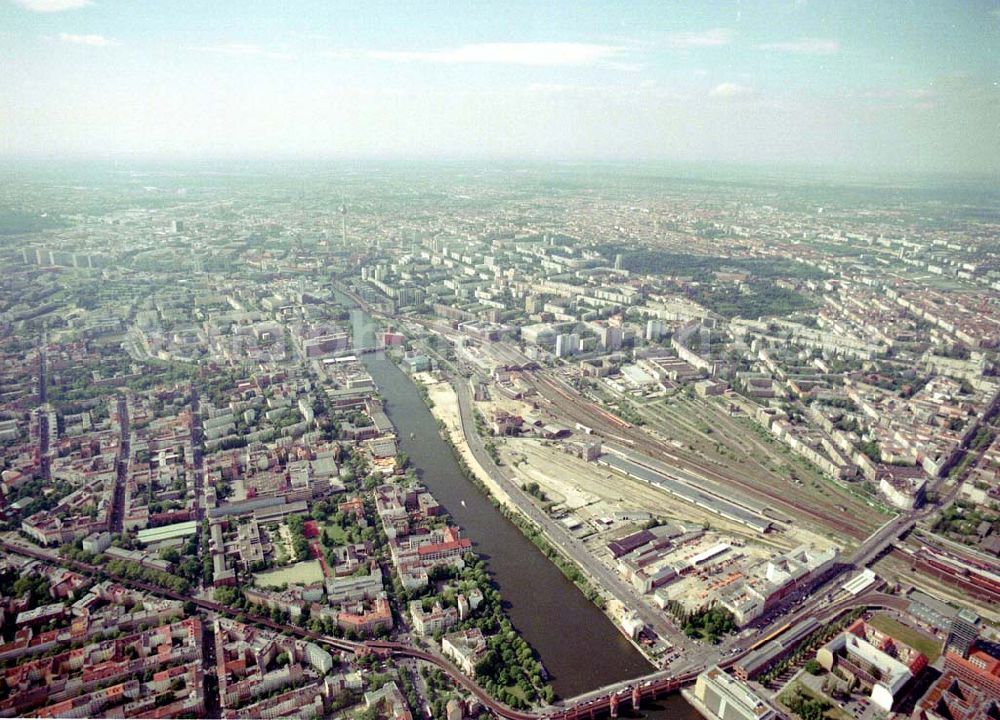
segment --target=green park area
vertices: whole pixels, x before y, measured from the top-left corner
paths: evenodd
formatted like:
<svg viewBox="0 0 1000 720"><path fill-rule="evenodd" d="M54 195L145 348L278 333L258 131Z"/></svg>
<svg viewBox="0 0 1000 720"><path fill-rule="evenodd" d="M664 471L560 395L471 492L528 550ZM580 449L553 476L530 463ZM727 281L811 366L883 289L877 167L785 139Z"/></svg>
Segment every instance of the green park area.
<svg viewBox="0 0 1000 720"><path fill-rule="evenodd" d="M780 701L802 720L850 720L851 716L836 706L827 698L796 680L780 695Z"/></svg>
<svg viewBox="0 0 1000 720"><path fill-rule="evenodd" d="M327 522L323 527L323 532L329 540L329 544L332 546L346 545L349 541L347 531L338 522Z"/></svg>

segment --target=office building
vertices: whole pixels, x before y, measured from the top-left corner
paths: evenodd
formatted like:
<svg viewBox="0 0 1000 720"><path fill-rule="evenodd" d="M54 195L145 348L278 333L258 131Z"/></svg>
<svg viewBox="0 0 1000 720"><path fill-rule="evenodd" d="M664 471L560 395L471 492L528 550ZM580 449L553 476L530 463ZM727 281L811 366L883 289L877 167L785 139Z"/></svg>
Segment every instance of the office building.
<svg viewBox="0 0 1000 720"><path fill-rule="evenodd" d="M959 611L952 620L945 644L944 651L954 653L964 658L968 658L970 649L974 646L978 633L977 625L979 617L968 610L964 609Z"/></svg>
<svg viewBox="0 0 1000 720"><path fill-rule="evenodd" d="M725 673L722 669L716 666L700 674L697 679L693 695L686 691L684 696L695 705L696 709L707 717L722 720L770 720L778 717L776 710L760 697L748 686Z"/></svg>
<svg viewBox="0 0 1000 720"><path fill-rule="evenodd" d="M946 653L943 673L918 702L911 717L915 720L994 720L1000 716L1000 658L995 647L978 647L973 645L967 658L950 652Z"/></svg>

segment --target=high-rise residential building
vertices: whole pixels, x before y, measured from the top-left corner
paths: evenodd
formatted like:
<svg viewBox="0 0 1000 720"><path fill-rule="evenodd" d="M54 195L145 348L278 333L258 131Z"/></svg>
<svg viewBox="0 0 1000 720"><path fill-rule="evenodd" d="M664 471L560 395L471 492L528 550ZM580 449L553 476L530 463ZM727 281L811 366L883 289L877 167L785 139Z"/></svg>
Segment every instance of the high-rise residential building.
<svg viewBox="0 0 1000 720"><path fill-rule="evenodd" d="M556 343L555 352L557 357L565 357L577 353L580 348L580 336L575 333L563 333L556 336Z"/></svg>
<svg viewBox="0 0 1000 720"><path fill-rule="evenodd" d="M647 321L645 335L645 339L648 341L658 341L665 335L667 328L666 323L663 319L654 318Z"/></svg>
<svg viewBox="0 0 1000 720"><path fill-rule="evenodd" d="M622 327L610 325L602 329L601 337L602 347L608 351L615 351L621 349L622 345L623 335Z"/></svg>
<svg viewBox="0 0 1000 720"><path fill-rule="evenodd" d="M414 286L399 287L396 293L396 298L400 306L411 306L422 302L425 296L424 289Z"/></svg>

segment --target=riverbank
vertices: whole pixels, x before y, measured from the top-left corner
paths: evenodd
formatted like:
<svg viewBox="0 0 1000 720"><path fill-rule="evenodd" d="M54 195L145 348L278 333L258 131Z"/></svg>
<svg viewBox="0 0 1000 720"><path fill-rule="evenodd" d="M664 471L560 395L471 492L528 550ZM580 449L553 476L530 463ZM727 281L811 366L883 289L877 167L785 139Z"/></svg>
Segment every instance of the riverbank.
<svg viewBox="0 0 1000 720"><path fill-rule="evenodd" d="M362 357L382 396L386 413L399 432L399 450L408 455L421 480L473 542L476 552L483 558L504 599L505 610L514 627L539 654L558 697L573 697L609 684L648 674L653 668L621 632L604 615L514 521L517 516L491 495L488 488L452 447L449 434L442 432L442 422L428 409L428 399L437 406L449 404L443 396L436 402L382 352Z"/></svg>
<svg viewBox="0 0 1000 720"><path fill-rule="evenodd" d="M513 520L520 518L489 493L489 488L467 465L461 455L452 449L449 436L428 407L429 397L384 353L372 353L361 356L383 399L385 411L399 432L399 449L408 456L424 484L470 538L502 594L506 612L516 630L539 654L558 697L569 698L615 683L646 675L654 668L610 619L579 590ZM698 715L675 693L641 714L646 717L692 720ZM371 342L378 327L372 318L341 294L337 297L351 310L352 334L362 347ZM502 477L496 480L511 489Z"/></svg>
<svg viewBox="0 0 1000 720"><path fill-rule="evenodd" d="M469 446L461 426L461 413L457 391L448 381L441 380L429 373L417 373L411 378L424 388L423 396L431 412L438 421L441 432L470 478L512 524L530 541L583 593L584 597L605 615L619 633L650 663L656 664L657 658L649 655L648 649L631 637L622 627L622 619L629 611L611 594L606 592L590 576L587 570L559 549L558 539L550 537L517 503L513 502L508 492L478 460Z"/></svg>
<svg viewBox="0 0 1000 720"><path fill-rule="evenodd" d="M516 511L516 506L507 492L477 460L467 442L462 427L462 423L457 392L447 381L440 380L429 373L415 373L412 377L413 381L422 385L426 389L427 399L431 401L428 406L432 414L439 423L446 440L460 459L478 481L486 488L488 495L497 500L504 509Z"/></svg>

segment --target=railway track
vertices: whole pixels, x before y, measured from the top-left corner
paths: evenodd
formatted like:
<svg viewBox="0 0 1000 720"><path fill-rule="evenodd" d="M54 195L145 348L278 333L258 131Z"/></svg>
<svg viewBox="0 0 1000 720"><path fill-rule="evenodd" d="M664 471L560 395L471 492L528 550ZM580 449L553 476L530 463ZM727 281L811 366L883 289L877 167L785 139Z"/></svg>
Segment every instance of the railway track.
<svg viewBox="0 0 1000 720"><path fill-rule="evenodd" d="M931 552L920 552L907 548L896 548L891 552L891 556L932 577L957 587L977 599L991 603L1000 603L1000 584L983 574L979 573L977 568L968 568L955 564L951 558Z"/></svg>
<svg viewBox="0 0 1000 720"><path fill-rule="evenodd" d="M633 449L654 457L669 455L672 461L680 469L701 475L729 486L735 485L745 490L751 495L765 498L787 514L805 516L856 540L864 540L867 534L857 525L808 507L793 505L779 492L726 475L667 451L640 429L635 428L617 418L615 423L610 423L607 412L600 408L583 403L569 395L553 381L537 373L525 372L525 376L558 413L573 421L592 427L598 434L618 439L626 438Z"/></svg>

